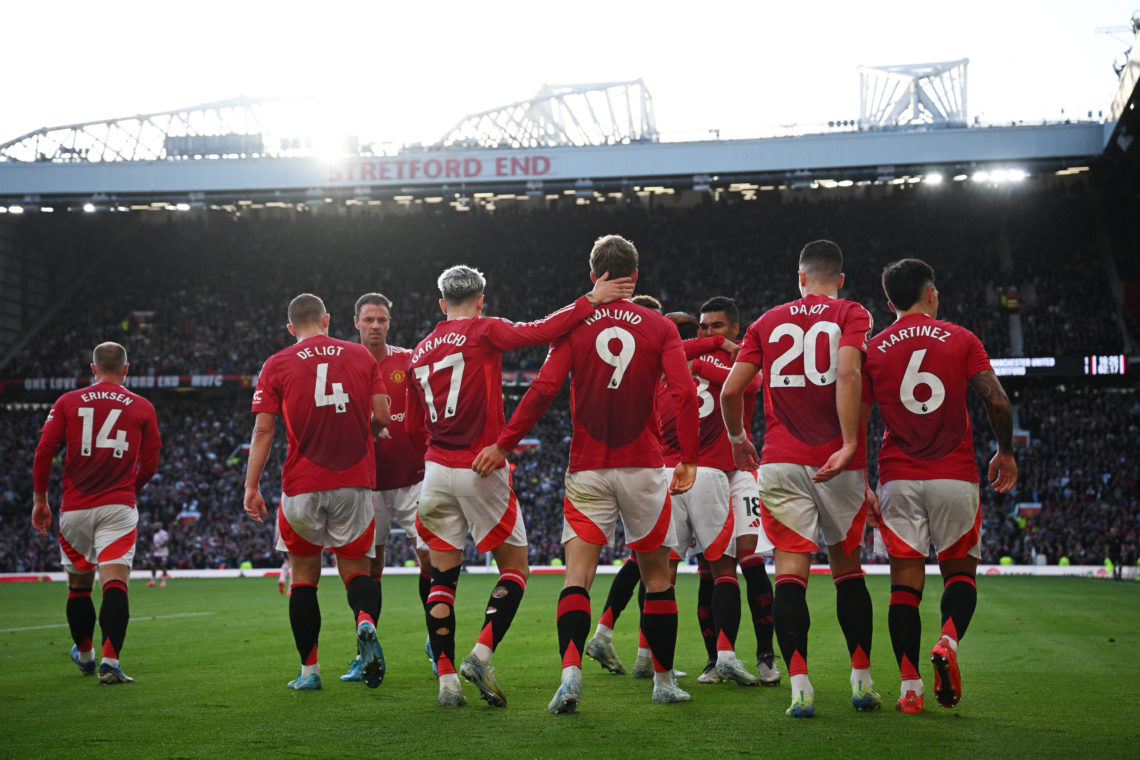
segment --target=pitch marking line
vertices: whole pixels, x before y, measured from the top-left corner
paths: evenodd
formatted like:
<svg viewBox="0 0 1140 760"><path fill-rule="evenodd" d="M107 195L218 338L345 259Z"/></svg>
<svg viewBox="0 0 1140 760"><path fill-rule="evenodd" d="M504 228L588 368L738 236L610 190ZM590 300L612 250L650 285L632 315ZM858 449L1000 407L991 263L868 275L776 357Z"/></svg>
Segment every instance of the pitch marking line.
<svg viewBox="0 0 1140 760"><path fill-rule="evenodd" d="M136 622L201 616L207 616L217 614L214 612L205 611L207 612L193 612L156 616L137 617L132 617L130 621L132 624ZM1 629L0 634L25 631L29 631L68 627L67 623L61 624L52 624Z"/></svg>

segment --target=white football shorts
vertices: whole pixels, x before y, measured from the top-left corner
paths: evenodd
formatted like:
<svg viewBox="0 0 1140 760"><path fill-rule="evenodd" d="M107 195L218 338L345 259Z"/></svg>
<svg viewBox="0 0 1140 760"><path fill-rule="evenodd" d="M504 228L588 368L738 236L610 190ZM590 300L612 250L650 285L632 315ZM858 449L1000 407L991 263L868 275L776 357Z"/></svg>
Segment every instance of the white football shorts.
<svg viewBox="0 0 1140 760"><path fill-rule="evenodd" d="M85 509L61 511L59 538L61 550L61 563L67 573L92 573L99 564L121 564L131 568L136 547L138 515L136 508L129 505L106 505Z"/></svg>
<svg viewBox="0 0 1140 760"><path fill-rule="evenodd" d="M626 544L637 553L650 553L663 546L677 547L677 540L671 517L672 513L667 470L663 468L622 467L567 472L565 479L563 543L576 536L592 544L613 546L618 516L623 521Z"/></svg>
<svg viewBox="0 0 1140 760"><path fill-rule="evenodd" d="M468 533L474 538L478 552L489 552L504 543L514 546L527 546L527 540L523 515L511 486L509 467L501 467L485 478L468 468L452 468L429 460L425 464L425 475L420 496L416 526L419 536L428 548L440 551L462 551Z"/></svg>
<svg viewBox="0 0 1140 760"><path fill-rule="evenodd" d="M981 515L978 483L953 479L933 479L929 480L894 480L879 484L878 492L883 520L881 533L889 555L901 558L925 558L933 543L939 560L972 557L980 560Z"/></svg>

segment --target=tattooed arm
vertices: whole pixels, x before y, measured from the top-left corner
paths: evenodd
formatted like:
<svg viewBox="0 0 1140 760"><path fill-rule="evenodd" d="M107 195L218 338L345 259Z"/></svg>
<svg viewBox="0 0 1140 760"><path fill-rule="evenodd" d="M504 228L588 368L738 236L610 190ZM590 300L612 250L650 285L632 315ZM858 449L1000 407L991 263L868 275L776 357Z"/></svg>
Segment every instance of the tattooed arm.
<svg viewBox="0 0 1140 760"><path fill-rule="evenodd" d="M998 451L990 461L988 476L993 487L1000 493L1008 492L1017 482L1018 473L1013 451L1013 415L1011 403L995 373L991 369L976 374L969 379L969 384L982 400L986 407L987 413L998 444Z"/></svg>

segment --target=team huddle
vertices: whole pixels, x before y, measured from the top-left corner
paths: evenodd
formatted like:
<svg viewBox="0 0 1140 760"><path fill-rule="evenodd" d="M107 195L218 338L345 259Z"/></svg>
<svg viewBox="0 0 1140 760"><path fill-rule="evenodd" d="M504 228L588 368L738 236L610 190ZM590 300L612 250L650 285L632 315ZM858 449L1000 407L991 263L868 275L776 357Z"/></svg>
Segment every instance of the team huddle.
<svg viewBox="0 0 1140 760"><path fill-rule="evenodd" d="M524 324L482 315L485 279L466 265L449 268L438 278L444 320L412 350L387 345L392 302L378 292L362 295L354 308L359 344L328 337L329 315L319 297L303 293L288 305L288 329L298 342L268 358L257 380L244 509L258 523L270 517L259 485L280 416L289 439L276 518L277 548L287 553L292 574L288 614L302 667L289 689L320 690L318 585L323 550L333 552L356 623L357 656L342 679L379 687L386 670L379 634L385 549L393 521L416 537L427 652L438 679L438 706L465 705L461 676L493 707L508 704L491 662L521 603L530 571L524 511L512 488L508 458L570 378L572 433L564 487L565 580L556 606L561 679L547 710L573 713L582 699L582 655L617 673L627 672L613 646L613 629L639 582L639 649L632 675L651 679L654 705L689 701L674 666L679 614L674 587L678 562L695 555L700 581L697 612L708 660L697 681L776 686L782 678L773 647L774 637L791 683L790 717L814 716L814 691L808 676L808 583L812 553L826 549L836 590L837 616L851 657L851 702L856 710L876 710L883 704L870 675L873 609L860 561L866 528L878 528L891 560L889 631L901 679L898 711L923 711L920 614L926 558L934 546L944 582L941 631L930 655L938 704L953 708L963 694L956 653L974 612L981 523L978 475L966 399L968 386L983 400L998 443L988 478L1000 493L1016 484L1011 406L977 337L959 325L937 320L938 294L929 265L905 258L886 267L881 282L897 321L875 336L867 309L837 296L844 280L842 252L830 241L810 242L799 255L799 299L767 310L738 342L740 314L733 300L714 296L701 307L697 337L682 341L679 325L698 320L680 313L664 315L656 299L634 295L640 255L631 242L611 234L597 240L589 256L591 292L541 320ZM135 495L155 471L160 443L153 405L123 387L128 365L123 347L106 342L94 349L92 386L63 395L51 409L35 456L33 525L44 536L52 524L47 494L51 460L65 438L67 447L59 536L69 587L67 615L73 639L72 658L83 673L95 673L93 584L96 569L103 585L101 683L129 683L118 660L129 618L126 588L136 537ZM499 574L471 652L457 659L455 601L467 537L495 559ZM509 421L504 416L501 368L504 351L549 344L549 356ZM592 638L590 592L603 547L613 544L619 517L631 555L614 580ZM877 494L866 483L866 421L875 402L885 423ZM756 676L736 656L743 607L737 567L743 576L756 640ZM753 443L751 419L760 393L766 422L760 452ZM774 584L765 571L765 556L773 556Z"/></svg>

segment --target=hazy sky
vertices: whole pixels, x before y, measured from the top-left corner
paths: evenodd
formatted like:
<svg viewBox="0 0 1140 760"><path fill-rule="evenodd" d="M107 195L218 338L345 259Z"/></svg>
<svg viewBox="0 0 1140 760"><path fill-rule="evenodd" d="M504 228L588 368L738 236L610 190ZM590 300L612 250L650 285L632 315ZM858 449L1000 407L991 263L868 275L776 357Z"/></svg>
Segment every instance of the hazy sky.
<svg viewBox="0 0 1140 760"><path fill-rule="evenodd" d="M858 117L858 66L968 59L968 113L986 122L1051 119L1106 109L1117 85L1111 61L1130 44L1132 34L1096 34L1096 27L1126 26L1140 0L1077 0L1041 3L1000 0L841 2L670 2L514 2L354 2L331 0L295 2L75 2L6 3L0 12L0 67L6 74L0 101L0 143L38 128L179 108L236 96L317 95L350 130L371 139L432 142L467 114L529 97L542 85L644 79L654 99L658 129L667 135L701 134L710 129L747 132L750 128Z"/></svg>

